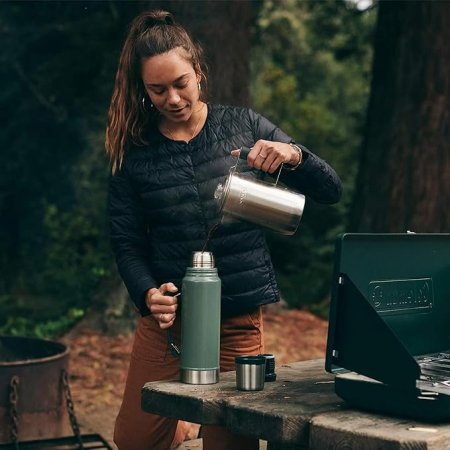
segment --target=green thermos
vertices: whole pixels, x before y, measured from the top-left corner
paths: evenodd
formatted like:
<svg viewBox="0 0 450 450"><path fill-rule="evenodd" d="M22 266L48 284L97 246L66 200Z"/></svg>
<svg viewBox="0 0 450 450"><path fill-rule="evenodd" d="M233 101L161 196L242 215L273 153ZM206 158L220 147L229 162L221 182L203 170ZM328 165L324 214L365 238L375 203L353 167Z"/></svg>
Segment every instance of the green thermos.
<svg viewBox="0 0 450 450"><path fill-rule="evenodd" d="M214 259L211 252L194 252L192 256L192 266L187 268L185 276L182 282L182 291L183 295L181 311L181 381L190 384L211 384L219 382L220 352L220 325L221 303L221 282L214 264Z"/></svg>

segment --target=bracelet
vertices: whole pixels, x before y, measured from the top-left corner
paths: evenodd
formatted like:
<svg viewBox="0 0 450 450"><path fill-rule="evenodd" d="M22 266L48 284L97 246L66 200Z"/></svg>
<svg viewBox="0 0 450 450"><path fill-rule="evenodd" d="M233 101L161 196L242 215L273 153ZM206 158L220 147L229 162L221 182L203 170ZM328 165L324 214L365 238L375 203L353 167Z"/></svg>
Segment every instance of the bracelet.
<svg viewBox="0 0 450 450"><path fill-rule="evenodd" d="M288 167L284 166L285 169L288 170L292 171L297 169L300 165L302 162L303 156L302 151L300 147L294 143L289 143L289 144L292 148L298 152L299 156L299 162L294 166Z"/></svg>

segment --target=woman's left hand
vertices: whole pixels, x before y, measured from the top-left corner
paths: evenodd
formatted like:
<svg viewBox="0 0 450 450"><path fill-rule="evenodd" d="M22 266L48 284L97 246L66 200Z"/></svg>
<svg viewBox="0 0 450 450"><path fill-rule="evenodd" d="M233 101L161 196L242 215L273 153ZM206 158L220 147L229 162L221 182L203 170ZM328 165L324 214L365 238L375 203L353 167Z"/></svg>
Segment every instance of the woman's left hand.
<svg viewBox="0 0 450 450"><path fill-rule="evenodd" d="M247 157L247 163L249 166L268 173L272 174L284 163L294 166L298 165L301 161L302 155L294 148L289 144L264 140L258 140L253 146ZM231 150L231 155L238 157L240 150Z"/></svg>

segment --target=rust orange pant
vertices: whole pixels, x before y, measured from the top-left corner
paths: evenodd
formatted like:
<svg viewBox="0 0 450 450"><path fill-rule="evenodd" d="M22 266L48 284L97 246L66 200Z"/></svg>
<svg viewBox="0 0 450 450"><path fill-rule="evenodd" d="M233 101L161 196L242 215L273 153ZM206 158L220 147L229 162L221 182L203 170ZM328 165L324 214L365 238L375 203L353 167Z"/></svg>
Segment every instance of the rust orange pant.
<svg viewBox="0 0 450 450"><path fill-rule="evenodd" d="M166 450L173 449L185 439L186 427L183 422L147 413L141 410L141 388L147 381L179 378L180 362L179 358L172 356L168 348L167 335L166 331L161 329L151 315L140 319L136 330L123 400L115 425L114 441L120 450ZM222 372L235 370L234 359L236 355L264 353L263 334L263 325L261 307L252 312L222 320L221 331L221 347L220 368ZM203 450L257 450L259 446L258 440L230 433L224 427L214 426L202 426ZM172 327L175 344L180 344L180 324L178 318Z"/></svg>

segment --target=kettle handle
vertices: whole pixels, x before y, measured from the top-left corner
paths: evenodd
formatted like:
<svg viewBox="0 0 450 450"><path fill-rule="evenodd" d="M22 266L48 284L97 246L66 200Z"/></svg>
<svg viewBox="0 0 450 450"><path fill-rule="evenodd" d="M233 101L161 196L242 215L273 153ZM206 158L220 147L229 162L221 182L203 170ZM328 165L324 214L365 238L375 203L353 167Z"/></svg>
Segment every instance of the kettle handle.
<svg viewBox="0 0 450 450"><path fill-rule="evenodd" d="M239 159L246 160L251 150L251 148L245 146L241 146L239 150L240 150L239 155Z"/></svg>
<svg viewBox="0 0 450 450"><path fill-rule="evenodd" d="M245 146L241 146L239 150L239 159L246 160L251 150L251 148ZM280 166L274 185L275 186L277 186L281 173L284 163L283 162Z"/></svg>

